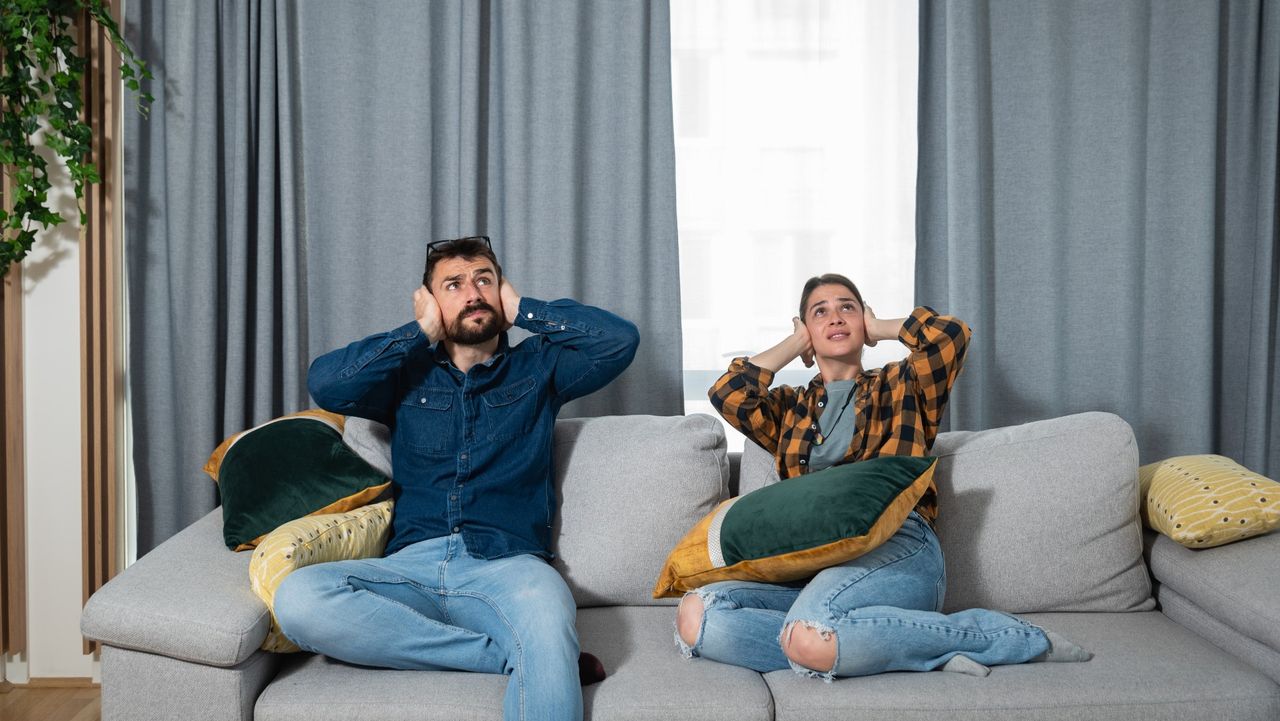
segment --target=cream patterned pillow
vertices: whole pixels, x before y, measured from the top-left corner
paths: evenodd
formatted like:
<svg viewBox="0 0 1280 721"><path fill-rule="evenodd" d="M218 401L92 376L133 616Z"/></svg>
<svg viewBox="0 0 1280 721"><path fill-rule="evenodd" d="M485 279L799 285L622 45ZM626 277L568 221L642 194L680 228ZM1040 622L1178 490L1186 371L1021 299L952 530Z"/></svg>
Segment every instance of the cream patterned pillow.
<svg viewBox="0 0 1280 721"><path fill-rule="evenodd" d="M318 563L380 556L386 545L394 501L389 500L341 513L308 516L285 523L266 536L253 551L249 571L252 590L264 601L271 613L271 627L261 648L266 651L285 653L300 651L281 631L274 613L274 593L287 574L299 568Z"/></svg>
<svg viewBox="0 0 1280 721"><path fill-rule="evenodd" d="M1139 471L1143 518L1149 527L1190 548L1208 548L1266 533L1280 527L1280 484L1251 471L1228 458L1216 455L1190 455L1171 458L1141 467Z"/></svg>

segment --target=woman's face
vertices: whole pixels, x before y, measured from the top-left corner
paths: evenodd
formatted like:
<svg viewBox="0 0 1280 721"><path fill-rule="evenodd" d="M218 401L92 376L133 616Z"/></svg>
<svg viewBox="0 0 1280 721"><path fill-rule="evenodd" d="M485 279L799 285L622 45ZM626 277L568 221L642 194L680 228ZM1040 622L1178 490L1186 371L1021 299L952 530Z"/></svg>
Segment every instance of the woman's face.
<svg viewBox="0 0 1280 721"><path fill-rule="evenodd" d="M865 343L865 329L862 306L847 287L837 284L826 284L816 287L809 297L803 320L809 332L811 342L816 356L857 359Z"/></svg>

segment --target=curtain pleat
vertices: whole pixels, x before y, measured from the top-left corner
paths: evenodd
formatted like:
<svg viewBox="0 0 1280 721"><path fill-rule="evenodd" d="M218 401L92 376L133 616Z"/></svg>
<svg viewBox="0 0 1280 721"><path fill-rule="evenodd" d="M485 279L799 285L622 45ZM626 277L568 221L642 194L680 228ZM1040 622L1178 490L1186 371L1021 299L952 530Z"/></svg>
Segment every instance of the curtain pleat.
<svg viewBox="0 0 1280 721"><path fill-rule="evenodd" d="M1032 3L1009 0L922 2L916 299L965 318L974 327L974 343L949 409L953 429L981 429L1087 410L1115 411L1135 427L1143 463L1178 454L1218 452L1263 473L1280 473L1280 324L1276 320L1280 265L1276 225L1277 109L1280 105L1280 4L1261 0Z"/></svg>
<svg viewBox="0 0 1280 721"><path fill-rule="evenodd" d="M349 1L185 3L141 0L128 3L127 32L156 70L151 118L125 117L131 385L138 501L138 547L141 554L215 506L216 490L198 469L221 437L311 403L304 388L307 363L320 353L408 321L430 240L481 233L490 235L505 271L522 294L545 299L570 297L614 311L636 322L644 340L632 367L609 387L566 408L562 415L682 412L679 292L667 3L658 1L594 2Z"/></svg>

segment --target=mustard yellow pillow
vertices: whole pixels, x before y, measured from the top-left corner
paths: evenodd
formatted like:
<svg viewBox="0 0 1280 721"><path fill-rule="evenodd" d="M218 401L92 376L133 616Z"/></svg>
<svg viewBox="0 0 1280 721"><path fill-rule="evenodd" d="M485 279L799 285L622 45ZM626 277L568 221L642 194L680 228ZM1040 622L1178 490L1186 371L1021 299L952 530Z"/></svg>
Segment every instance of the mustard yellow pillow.
<svg viewBox="0 0 1280 721"><path fill-rule="evenodd" d="M1209 548L1269 532L1280 526L1280 483L1253 472L1230 459L1219 455L1189 455L1171 458L1141 467L1139 471L1143 519L1150 528L1189 548Z"/></svg>
<svg viewBox="0 0 1280 721"><path fill-rule="evenodd" d="M654 598L672 597L713 582L728 580L783 582L801 579L870 551L895 534L932 482L936 458L886 456L829 468L773 484L723 502L698 522L670 552L653 590Z"/></svg>
<svg viewBox="0 0 1280 721"><path fill-rule="evenodd" d="M271 613L271 627L261 648L267 651L284 653L300 651L281 631L274 613L274 596L277 588L287 575L298 568L318 563L380 556L385 548L394 502L389 500L346 512L308 516L285 523L264 537L253 552L249 570L251 588L266 604Z"/></svg>

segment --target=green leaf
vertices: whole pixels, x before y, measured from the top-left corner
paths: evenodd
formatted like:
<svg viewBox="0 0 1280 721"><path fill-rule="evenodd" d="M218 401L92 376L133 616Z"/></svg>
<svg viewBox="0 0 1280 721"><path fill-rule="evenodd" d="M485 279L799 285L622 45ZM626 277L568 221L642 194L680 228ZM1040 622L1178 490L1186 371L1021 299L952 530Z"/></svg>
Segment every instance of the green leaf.
<svg viewBox="0 0 1280 721"><path fill-rule="evenodd" d="M12 183L9 195L10 210L0 212L0 274L25 257L35 239L35 224L55 226L67 220L48 206L51 187L45 158L33 147L31 138L40 128L40 118L47 119L43 145L65 161L76 198L83 199L85 186L102 182L92 152L93 129L81 119L83 82L88 64L78 44L79 31L72 20L81 10L104 31L120 59L120 76L133 95L138 112L145 117L155 97L143 91L140 80L153 78L150 68L124 39L104 0L0 0L0 107L0 162ZM77 205L82 222L86 218L82 201Z"/></svg>

